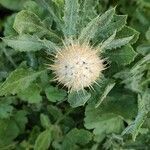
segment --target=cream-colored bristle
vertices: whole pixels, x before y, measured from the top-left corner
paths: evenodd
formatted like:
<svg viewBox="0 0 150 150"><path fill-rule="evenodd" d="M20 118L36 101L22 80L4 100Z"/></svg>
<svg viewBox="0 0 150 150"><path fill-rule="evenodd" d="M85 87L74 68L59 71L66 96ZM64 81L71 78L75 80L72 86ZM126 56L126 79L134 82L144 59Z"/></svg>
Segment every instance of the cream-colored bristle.
<svg viewBox="0 0 150 150"><path fill-rule="evenodd" d="M96 82L97 79L100 75L102 71L103 70L104 70L103 62L98 55L97 50L91 47L87 44L81 44L83 45L77 44L73 44L72 42L72 44L68 46L64 46L64 49L60 50L62 51L59 50L55 57L54 64L50 66L51 70L53 70L56 76L58 81L67 87L71 90L78 91L86 87L91 87L92 84Z"/></svg>

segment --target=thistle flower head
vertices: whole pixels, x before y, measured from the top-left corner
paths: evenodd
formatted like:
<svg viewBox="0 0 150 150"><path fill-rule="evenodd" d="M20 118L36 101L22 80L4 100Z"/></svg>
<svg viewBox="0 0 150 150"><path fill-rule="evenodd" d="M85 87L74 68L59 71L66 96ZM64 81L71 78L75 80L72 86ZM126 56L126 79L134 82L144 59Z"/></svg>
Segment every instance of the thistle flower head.
<svg viewBox="0 0 150 150"><path fill-rule="evenodd" d="M97 50L89 46L89 44L75 44L75 43L68 46L66 46L62 49L58 51L55 57L54 63L55 64L51 65L51 68L54 72L56 76L56 80L57 80L61 83L67 87L71 90L77 91L86 87L90 87L97 79L100 75L102 70L104 69L103 64L103 62L98 55Z"/></svg>

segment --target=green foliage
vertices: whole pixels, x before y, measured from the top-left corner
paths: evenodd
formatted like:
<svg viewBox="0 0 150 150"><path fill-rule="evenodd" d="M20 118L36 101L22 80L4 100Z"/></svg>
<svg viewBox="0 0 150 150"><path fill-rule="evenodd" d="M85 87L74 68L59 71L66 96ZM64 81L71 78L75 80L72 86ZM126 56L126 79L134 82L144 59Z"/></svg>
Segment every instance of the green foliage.
<svg viewBox="0 0 150 150"><path fill-rule="evenodd" d="M35 150L45 150L49 148L51 141L51 130L49 129L46 130L40 133L35 142L34 149Z"/></svg>
<svg viewBox="0 0 150 150"><path fill-rule="evenodd" d="M68 101L72 107L76 107L85 105L85 104L89 99L91 96L92 95L85 90L84 91L80 90L80 91L71 92L68 96Z"/></svg>
<svg viewBox="0 0 150 150"><path fill-rule="evenodd" d="M90 22L89 22L85 28L83 28L79 37L79 41L83 42L88 41L93 38L94 38L95 34L99 28L102 29L106 27L104 26L106 26L110 23L112 19L114 14L115 14L115 8L114 8L112 9L111 9L106 12L100 16L98 16L95 18Z"/></svg>
<svg viewBox="0 0 150 150"><path fill-rule="evenodd" d="M43 71L37 71L37 72L33 70L30 68L19 68L10 73L9 77L6 80L1 86L0 89L1 89L0 92L1 97L3 95L15 94L23 90L24 90L30 86L31 84Z"/></svg>
<svg viewBox="0 0 150 150"><path fill-rule="evenodd" d="M18 51L37 51L42 49L43 47L42 43L39 42L37 37L25 34L22 34L22 35L15 37L7 37L3 38L3 41L9 46Z"/></svg>
<svg viewBox="0 0 150 150"><path fill-rule="evenodd" d="M11 98L8 97L7 99L1 99L0 104L0 118L2 119L10 117L13 111L13 107L12 104L11 106L12 102Z"/></svg>
<svg viewBox="0 0 150 150"><path fill-rule="evenodd" d="M127 45L121 48L119 48L115 50L110 51L106 51L105 54L108 58L109 56L109 60L118 64L119 65L127 65L134 61L134 60L137 55L137 54L130 45Z"/></svg>
<svg viewBox="0 0 150 150"><path fill-rule="evenodd" d="M62 145L62 150L66 150L66 149L70 150L74 150L79 149L79 146L76 144L83 145L84 145L90 142L92 138L92 136L90 132L83 129L77 129L75 128L73 129L66 135Z"/></svg>
<svg viewBox="0 0 150 150"><path fill-rule="evenodd" d="M78 0L73 0L75 1L69 0L65 0L65 5L64 20L65 24L64 31L64 36L66 36L66 37L75 35L76 31L77 31L76 28L77 23L78 19L78 15L79 7Z"/></svg>
<svg viewBox="0 0 150 150"><path fill-rule="evenodd" d="M139 94L138 101L138 114L135 119L135 121L134 121L124 130L122 134L124 135L125 134L132 134L132 137L135 142L135 140L136 138L141 129L142 124L143 124L147 117L148 112L149 114L150 108L150 91L148 90L147 90L140 96Z"/></svg>
<svg viewBox="0 0 150 150"><path fill-rule="evenodd" d="M21 7L22 9L24 2L27 0L13 0L13 2L10 0L0 0L0 4L7 8L11 10L21 10Z"/></svg>
<svg viewBox="0 0 150 150"><path fill-rule="evenodd" d="M62 90L52 86L50 86L46 88L45 91L46 95L48 100L52 102L55 102L63 100L66 96L66 94L67 96L66 91Z"/></svg>
<svg viewBox="0 0 150 150"><path fill-rule="evenodd" d="M29 103L34 104L34 103L38 103L42 101L42 96L40 94L41 90L39 86L36 84L31 84L30 86L23 90L18 93L18 96L21 100L26 101Z"/></svg>
<svg viewBox="0 0 150 150"><path fill-rule="evenodd" d="M0 42L0 150L9 150L13 149L20 150L28 150L32 149L37 150L46 150L50 149L59 150L103 150L140 149L145 150L150 148L150 69L150 11L149 13L150 3L148 0L129 1L83 0L0 0L0 35L2 40ZM69 44L73 41L81 43L87 43L98 51L100 56L104 61L105 69L95 83L91 86L82 90L76 91L70 91L55 81L53 71L48 69L53 63L57 52L64 48L65 44Z"/></svg>

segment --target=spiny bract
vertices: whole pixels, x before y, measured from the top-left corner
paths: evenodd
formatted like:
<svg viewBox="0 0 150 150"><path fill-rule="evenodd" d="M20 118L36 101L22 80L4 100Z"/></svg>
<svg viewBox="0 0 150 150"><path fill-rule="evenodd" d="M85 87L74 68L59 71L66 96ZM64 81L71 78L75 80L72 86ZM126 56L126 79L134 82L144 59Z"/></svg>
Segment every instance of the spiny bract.
<svg viewBox="0 0 150 150"><path fill-rule="evenodd" d="M51 65L51 68L54 72L56 76L56 80L57 80L68 88L68 89L76 91L83 89L86 87L92 87L90 86L94 83L96 83L96 81L100 75L102 70L104 69L103 64L103 60L99 57L97 49L92 48L89 44L81 44L73 43L67 46L64 46L64 48L58 51L55 57L54 63L55 64Z"/></svg>

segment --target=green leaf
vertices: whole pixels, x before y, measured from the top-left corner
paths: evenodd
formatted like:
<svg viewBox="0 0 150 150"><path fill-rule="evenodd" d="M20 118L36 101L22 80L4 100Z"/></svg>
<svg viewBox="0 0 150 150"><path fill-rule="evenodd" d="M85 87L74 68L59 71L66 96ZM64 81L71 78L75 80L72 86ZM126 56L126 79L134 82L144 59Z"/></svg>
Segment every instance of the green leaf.
<svg viewBox="0 0 150 150"><path fill-rule="evenodd" d="M41 114L40 117L41 122L42 126L46 129L49 128L51 124L50 123L49 117L47 115L43 114Z"/></svg>
<svg viewBox="0 0 150 150"><path fill-rule="evenodd" d="M36 36L26 35L28 34L24 34L20 35L16 37L4 37L3 40L7 45L11 47L17 51L37 51L41 50L44 46L43 47L42 43L39 42L37 37Z"/></svg>
<svg viewBox="0 0 150 150"><path fill-rule="evenodd" d="M51 53L52 52L56 52L60 49L59 46L56 46L58 45L49 40L45 39L41 40L39 38L39 42L41 42L45 48L46 50L47 48L47 51Z"/></svg>
<svg viewBox="0 0 150 150"><path fill-rule="evenodd" d="M76 27L78 20L78 15L79 7L78 0L65 0L65 4L64 19L65 26L64 29L64 35L67 37L76 35L77 31Z"/></svg>
<svg viewBox="0 0 150 150"><path fill-rule="evenodd" d="M101 28L100 27L96 33L95 37L93 41L96 41L94 42L99 41L97 42L102 41L105 39L106 39L114 33L114 31L118 31L117 32L119 31L125 26L127 17L126 15L114 15L112 19L111 18L111 22L108 22L110 23L106 25Z"/></svg>
<svg viewBox="0 0 150 150"><path fill-rule="evenodd" d="M91 95L90 93L89 93L85 90L81 90L77 92L71 92L68 96L68 102L70 103L71 107L76 108L74 107L84 106L86 102L90 99Z"/></svg>
<svg viewBox="0 0 150 150"><path fill-rule="evenodd" d="M8 119L0 119L0 147L1 147L11 144L16 137L23 132L25 128L25 124L27 123L26 112L27 111L21 110L17 112L16 113L12 118Z"/></svg>
<svg viewBox="0 0 150 150"><path fill-rule="evenodd" d="M142 44L137 47L137 52L145 56L150 53L150 43L146 43L148 44Z"/></svg>
<svg viewBox="0 0 150 150"><path fill-rule="evenodd" d="M138 40L139 36L139 32L132 28L127 26L125 26L121 29L122 30L117 33L117 38L122 38L135 36L130 40L130 44L133 44Z"/></svg>
<svg viewBox="0 0 150 150"><path fill-rule="evenodd" d="M122 83L125 84L125 88L129 89L135 92L140 92L142 91L142 87L141 85L142 79L144 74L142 72L140 73L135 73L133 74L129 71L131 70L126 69L128 70L124 70L115 74L114 76L115 78L119 78L123 80Z"/></svg>
<svg viewBox="0 0 150 150"><path fill-rule="evenodd" d="M61 118L63 118L62 115L63 117L63 112L62 114L61 109L57 108L57 107L52 105L48 105L47 108L48 111L50 115L52 120L55 121Z"/></svg>
<svg viewBox="0 0 150 150"><path fill-rule="evenodd" d="M64 4L64 0L60 2L61 4L60 5L60 9L58 5L54 5L58 2L55 1L57 0L53 1L39 0L41 1L37 1L42 5L44 9L48 11L49 15L48 15L51 20L52 18L54 22L55 20L55 22L58 27L59 32L61 29L62 31L62 25L63 27L62 22L61 13L65 13L61 11L63 10L62 9L64 5L63 2Z"/></svg>
<svg viewBox="0 0 150 150"><path fill-rule="evenodd" d="M101 114L101 110L100 112L99 108L96 109L92 107L88 106L87 107L85 112L85 116L86 116L84 120L85 122L84 126L88 129L94 129L94 131L93 132L96 137L95 136L95 140L99 140L104 138L102 137L104 137L108 134L115 133L120 133L122 130L124 126L123 123L122 119L117 115L112 113L107 113Z"/></svg>
<svg viewBox="0 0 150 150"><path fill-rule="evenodd" d="M59 89L56 87L50 86L46 88L45 91L47 97L49 101L54 102L60 101L64 100L64 99L67 95L66 91Z"/></svg>
<svg viewBox="0 0 150 150"><path fill-rule="evenodd" d="M150 90L146 90L142 95L139 95L138 100L138 114L133 122L130 124L129 125L122 133L122 135L129 134L131 134L132 135L132 139L135 141L136 138L139 133L140 130L144 122L147 118L148 111L149 113L150 111Z"/></svg>
<svg viewBox="0 0 150 150"><path fill-rule="evenodd" d="M30 11L24 10L23 10L21 11L16 15L13 27L14 27L14 28L19 34L28 33L35 33L45 35L45 34L55 38L58 36L51 31L46 28L40 19L37 15Z"/></svg>
<svg viewBox="0 0 150 150"><path fill-rule="evenodd" d="M23 110L19 110L19 112L18 110L14 116L12 117L14 117L13 121L14 119L20 131L20 133L23 133L25 129L26 125L26 124L28 121L27 117L25 116L28 114L27 111Z"/></svg>
<svg viewBox="0 0 150 150"><path fill-rule="evenodd" d="M24 90L22 90L22 91L18 93L18 96L21 100L26 101L29 103L33 104L38 103L40 103L42 100L42 96L40 94L41 90L39 86L36 84L31 84L29 87Z"/></svg>
<svg viewBox="0 0 150 150"><path fill-rule="evenodd" d="M51 129L48 129L46 130L41 133L40 133L35 142L34 149L35 150L47 150L49 147L52 139L51 138Z"/></svg>
<svg viewBox="0 0 150 150"><path fill-rule="evenodd" d="M105 49L109 46L107 45L111 45L110 44L114 39L116 35L116 30L108 39L101 44L100 45L100 50L104 51L102 50Z"/></svg>
<svg viewBox="0 0 150 150"><path fill-rule="evenodd" d="M40 17L41 18L42 18L44 14L44 10L42 9L38 3L32 0L29 0L24 3L24 7L25 9L34 13Z"/></svg>
<svg viewBox="0 0 150 150"><path fill-rule="evenodd" d="M115 85L117 83L112 82L114 83L108 83L108 84L105 89L103 93L100 97L99 100L96 104L95 108L99 107L100 105L109 93Z"/></svg>
<svg viewBox="0 0 150 150"><path fill-rule="evenodd" d="M101 29L106 26L110 23L112 19L114 14L115 14L115 8L113 8L107 11L103 14L102 15L95 18L90 22L89 22L85 28L83 28L79 37L79 41L82 43L83 42L88 41L93 38L94 38L95 34L98 30L99 28Z"/></svg>
<svg viewBox="0 0 150 150"><path fill-rule="evenodd" d="M123 47L115 50L110 51L106 51L105 54L105 56L109 57L109 60L113 62L115 62L119 65L123 65L124 66L129 64L134 61L134 60L137 55L137 54L130 45L127 45Z"/></svg>
<svg viewBox="0 0 150 150"><path fill-rule="evenodd" d="M91 99L90 99L88 104L86 107L85 111L84 126L88 129L94 129L93 134L94 132L95 138L95 140L101 141L102 140L109 134L116 133L121 133L124 127L124 123L123 120L127 120L126 121L133 119L136 115L137 111L136 100L135 95L123 89L117 87L117 86L113 88L109 94L107 96L105 100L99 107L95 108L95 105L98 99L100 98L108 84L112 80L104 79L107 80L103 84L100 84L100 87L97 86L95 94L92 93Z"/></svg>
<svg viewBox="0 0 150 150"><path fill-rule="evenodd" d="M80 145L84 145L90 142L92 138L92 136L90 132L86 130L82 129L77 129L76 128L72 129L65 137L62 145L62 150L75 150L76 148L80 149L76 144Z"/></svg>
<svg viewBox="0 0 150 150"><path fill-rule="evenodd" d="M28 0L12 0L14 1L10 0L0 0L0 4L7 8L11 10L20 10L23 6L24 2Z"/></svg>
<svg viewBox="0 0 150 150"><path fill-rule="evenodd" d="M42 71L36 71L38 72L31 70L33 69L27 68L29 69L21 68L17 68L15 71L11 72L7 79L4 82L0 87L0 93L1 97L3 95L15 94L18 93L23 90L24 90L29 87L34 80L44 72Z"/></svg>
<svg viewBox="0 0 150 150"><path fill-rule="evenodd" d="M1 100L0 101L0 118L2 119L10 117L12 115L13 107L11 104L12 104L12 102L11 98L5 98Z"/></svg>
<svg viewBox="0 0 150 150"><path fill-rule="evenodd" d="M23 10L19 12L16 16L14 23L14 28L19 34L26 33L34 33L40 31L42 28L43 30L43 25L39 17L35 14L31 12L26 10Z"/></svg>
<svg viewBox="0 0 150 150"><path fill-rule="evenodd" d="M112 40L110 43L109 42L105 48L106 49L113 49L120 48L120 47L125 45L129 43L133 38L135 36L128 36L130 37L121 38Z"/></svg>
<svg viewBox="0 0 150 150"><path fill-rule="evenodd" d="M8 17L7 18L7 19L4 24L4 34L5 36L9 36L12 35L10 36L15 35L17 34L13 28L13 25L16 14L14 14Z"/></svg>
<svg viewBox="0 0 150 150"><path fill-rule="evenodd" d="M144 83L144 75L148 68L149 68L148 63L150 60L150 54L147 55L140 60L135 64L134 65L130 70L128 69L126 69L114 75L115 78L119 78L123 80L122 83L125 84L125 87L135 92L139 93L143 92L145 88L141 85L144 84L142 83L147 84L147 82Z"/></svg>
<svg viewBox="0 0 150 150"><path fill-rule="evenodd" d="M80 6L80 17L81 15L79 23L80 21L80 24L79 24L82 28L88 24L86 23L90 23L88 22L92 20L91 19L95 18L97 15L96 6L97 8L98 1L97 0L95 1L88 0L84 0L83 4Z"/></svg>
<svg viewBox="0 0 150 150"><path fill-rule="evenodd" d="M0 147L10 144L11 144L12 140L16 138L19 134L20 132L18 127L15 121L11 119L12 120L4 120L0 119Z"/></svg>

